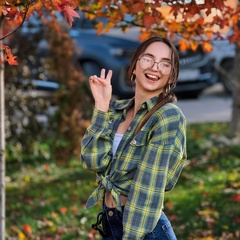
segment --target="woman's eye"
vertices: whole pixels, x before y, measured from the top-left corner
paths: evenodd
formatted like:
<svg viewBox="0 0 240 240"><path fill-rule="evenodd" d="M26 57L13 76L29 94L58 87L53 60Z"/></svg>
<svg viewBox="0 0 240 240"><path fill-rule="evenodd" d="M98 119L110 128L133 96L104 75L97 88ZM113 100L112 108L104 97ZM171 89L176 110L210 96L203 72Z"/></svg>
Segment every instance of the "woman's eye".
<svg viewBox="0 0 240 240"><path fill-rule="evenodd" d="M144 61L148 62L152 62L152 59L148 58L145 57L144 59L143 57Z"/></svg>
<svg viewBox="0 0 240 240"><path fill-rule="evenodd" d="M167 68L171 67L171 64L167 62L162 62L162 65Z"/></svg>

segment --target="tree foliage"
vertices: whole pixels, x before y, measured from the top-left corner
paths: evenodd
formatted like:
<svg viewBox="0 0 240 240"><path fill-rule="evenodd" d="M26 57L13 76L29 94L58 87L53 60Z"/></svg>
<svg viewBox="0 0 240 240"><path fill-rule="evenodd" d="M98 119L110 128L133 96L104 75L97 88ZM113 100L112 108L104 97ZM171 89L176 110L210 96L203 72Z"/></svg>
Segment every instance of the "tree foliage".
<svg viewBox="0 0 240 240"><path fill-rule="evenodd" d="M199 1L195 0L189 1L184 1L160 0L156 1L148 0L133 0L135 1L125 0L121 1L117 0L112 1L108 0L94 0L90 1L82 0L64 0L60 1L56 0L32 1L16 1L12 0L7 2L2 0L0 2L0 15L4 20L8 21L8 31L9 25L21 25L24 20L29 18L32 13L36 12L41 16L46 10L50 15L56 11L62 12L72 26L73 18L79 15L74 11L74 7L89 13L89 17L107 17L109 20L106 26L100 23L96 26L99 34L104 31L108 31L120 21L124 20L127 13L133 16L131 23L140 27L141 31L140 39L143 40L153 35L167 36L172 39L179 39L182 51L189 47L196 49L200 42L204 50L211 50L211 46L210 41L213 37L218 38L222 38L221 33L224 28L228 27L232 27L234 31L229 37L230 42L240 42L240 34L237 25L239 18L240 11L236 1L218 0ZM4 45L3 49L5 52L5 60L12 64L16 64L16 57L12 55L10 49ZM7 31L2 37L2 40L12 32ZM126 25L123 30L127 30L128 25Z"/></svg>

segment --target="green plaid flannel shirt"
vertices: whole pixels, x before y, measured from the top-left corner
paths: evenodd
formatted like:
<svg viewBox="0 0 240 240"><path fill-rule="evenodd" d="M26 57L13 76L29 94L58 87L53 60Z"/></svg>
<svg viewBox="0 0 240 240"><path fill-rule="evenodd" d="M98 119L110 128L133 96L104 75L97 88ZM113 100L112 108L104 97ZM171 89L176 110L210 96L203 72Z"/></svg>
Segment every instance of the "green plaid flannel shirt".
<svg viewBox="0 0 240 240"><path fill-rule="evenodd" d="M144 239L144 236L155 228L162 210L164 197L165 192L171 190L176 183L184 166L186 159L186 121L184 116L180 109L173 103L168 103L164 105L155 112L151 116L140 132L135 135L134 131L144 116L156 103L157 96L143 103L121 141L114 157L112 153L113 139L119 124L124 121L127 111L134 103L134 98L129 100L116 100L111 102L109 111L105 113L94 108L91 123L86 132L82 140L81 156L80 158L84 168L89 169L95 172L98 185L89 198L86 205L87 208L94 205L103 198L105 189L110 191L117 207L121 211L120 202L120 194L128 196L123 215L123 240L137 240Z"/></svg>

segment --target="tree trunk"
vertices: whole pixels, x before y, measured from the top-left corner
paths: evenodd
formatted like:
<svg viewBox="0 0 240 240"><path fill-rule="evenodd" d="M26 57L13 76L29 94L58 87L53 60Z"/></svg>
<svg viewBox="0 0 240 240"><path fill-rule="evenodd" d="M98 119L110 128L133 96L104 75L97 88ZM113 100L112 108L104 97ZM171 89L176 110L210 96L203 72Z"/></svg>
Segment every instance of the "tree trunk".
<svg viewBox="0 0 240 240"><path fill-rule="evenodd" d="M0 63L1 61L0 65L0 184L1 188L0 207L0 240L4 240L5 238L5 153L5 104L5 100L4 95L5 97L4 86L4 67L3 58L2 41L0 41ZM0 19L0 37L2 34L2 23Z"/></svg>
<svg viewBox="0 0 240 240"><path fill-rule="evenodd" d="M232 114L231 127L231 131L233 135L240 134L240 70L239 66L240 58L240 47L237 43L236 46L236 55L234 61L233 73L234 79L233 78L234 83L233 92L233 99ZM238 26L240 29L240 22L238 22Z"/></svg>

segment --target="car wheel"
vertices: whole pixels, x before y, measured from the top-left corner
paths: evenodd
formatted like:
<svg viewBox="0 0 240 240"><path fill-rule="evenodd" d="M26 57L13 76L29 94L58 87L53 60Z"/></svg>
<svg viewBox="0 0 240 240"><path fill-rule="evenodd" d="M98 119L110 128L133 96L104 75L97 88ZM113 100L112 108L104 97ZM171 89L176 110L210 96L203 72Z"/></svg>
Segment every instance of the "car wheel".
<svg viewBox="0 0 240 240"><path fill-rule="evenodd" d="M224 74L220 73L219 80L223 85L226 92L230 94L231 94L233 89L233 85L231 81L231 80L229 80ZM233 63L234 59L228 59L222 63L221 66L224 70L226 70L230 78L231 79L231 78L233 75Z"/></svg>

